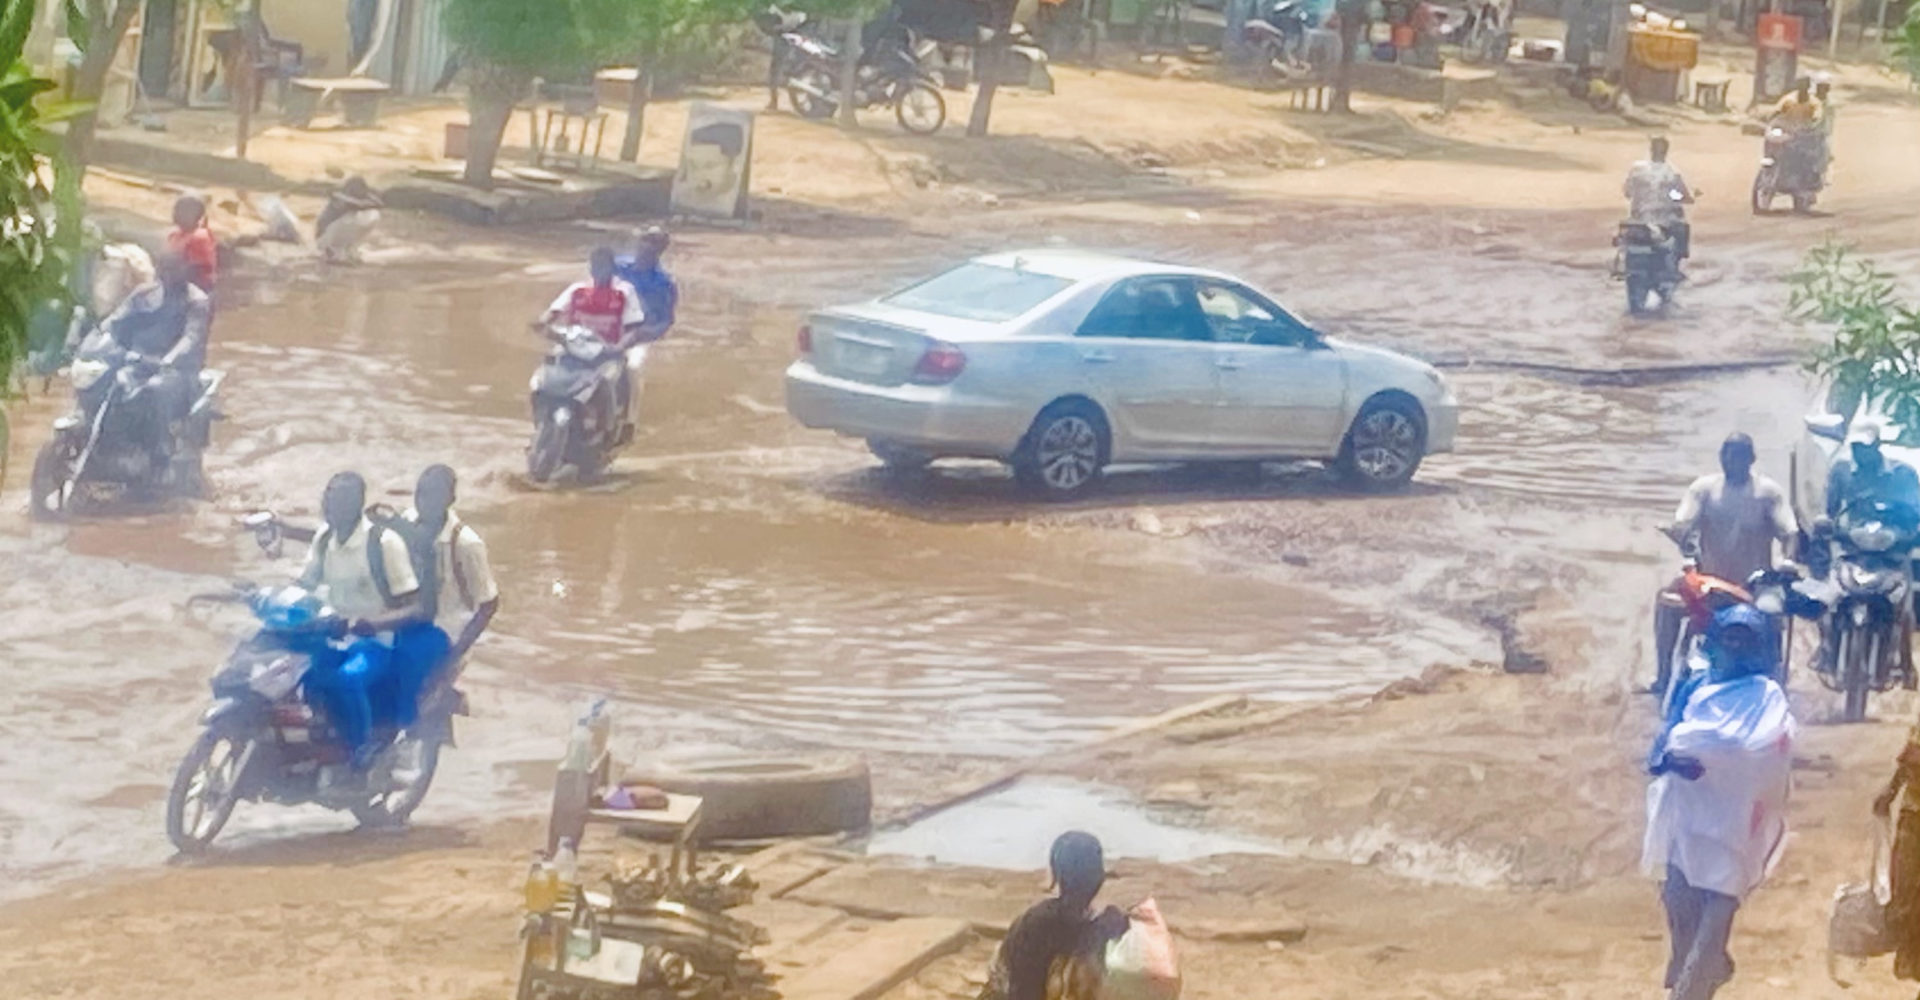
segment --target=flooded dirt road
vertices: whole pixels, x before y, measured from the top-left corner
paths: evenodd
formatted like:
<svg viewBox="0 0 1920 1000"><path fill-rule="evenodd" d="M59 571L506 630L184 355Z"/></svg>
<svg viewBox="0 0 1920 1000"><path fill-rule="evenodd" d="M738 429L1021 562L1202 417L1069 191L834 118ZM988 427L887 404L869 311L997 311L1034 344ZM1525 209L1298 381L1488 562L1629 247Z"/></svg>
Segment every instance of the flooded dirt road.
<svg viewBox="0 0 1920 1000"><path fill-rule="evenodd" d="M1277 469L1251 485L1175 469L1121 472L1105 496L1068 511L1027 507L996 468L969 465L905 483L878 474L858 445L795 429L784 415L780 380L801 306L872 293L910 273L1007 238L991 223L944 246L902 239L871 268L828 253L832 238L696 233L678 249L687 302L681 330L651 359L641 434L609 481L588 490L533 490L521 480L526 378L538 351L524 325L576 271L573 254L543 253L530 265L398 265L255 283L218 321L214 362L229 371L228 413L209 462L214 499L198 507L57 528L24 524L16 480L0 515L10 582L0 592L0 737L17 749L0 763L0 853L16 894L97 867L162 859L160 803L216 662L247 625L243 615L186 616L185 599L233 575L264 580L295 571L297 554L270 564L233 527L239 514L266 506L310 520L327 475L351 467L398 500L424 465L447 460L463 474L461 510L489 539L505 607L469 670L477 710L422 820L450 822L539 807L542 776L575 706L592 693L616 697L626 738L642 746L783 748L813 742L891 755L911 786L912 760L1033 754L1078 742L1107 724L1221 692L1305 700L1365 692L1437 664L1501 661L1501 641L1475 604L1504 585L1474 552L1566 546L1574 518L1510 511L1538 502L1579 506L1595 553L1620 549L1608 534L1653 522L1729 427L1748 428L1771 457L1785 454L1806 392L1790 370L1622 388L1469 367L1455 377L1466 408L1461 455L1435 458L1412 497L1372 502L1331 494L1316 477ZM1702 358L1698 331L1759 328L1793 256L1777 248L1725 248L1717 281L1669 322L1623 320L1599 268L1554 262L1559 240L1501 214L1376 215L1327 208L1277 242L1251 240L1257 219L1141 236L1136 251L1206 261L1271 286L1330 329L1439 359L1473 357L1600 365ZM1316 559L1275 573L1286 550L1243 559L1207 543L1252 507ZM340 818L242 809L240 839L340 827ZM1115 246L1116 223L1088 217L1059 225L1058 239ZM1430 546L1462 567L1392 558L1421 539L1421 519L1454 536ZM57 405L45 399L26 409L16 469ZM1794 338L1773 321L1740 352L1778 355ZM1381 295L1380 268L1406 273L1418 259L1422 279ZM1328 233L1348 233L1353 252L1339 256L1308 247ZM1462 250L1437 255L1422 240L1447 232ZM1502 308L1506 291L1561 312ZM1154 512L1207 508L1172 525ZM1384 557L1399 570L1351 570ZM1656 548L1634 536L1629 560Z"/></svg>

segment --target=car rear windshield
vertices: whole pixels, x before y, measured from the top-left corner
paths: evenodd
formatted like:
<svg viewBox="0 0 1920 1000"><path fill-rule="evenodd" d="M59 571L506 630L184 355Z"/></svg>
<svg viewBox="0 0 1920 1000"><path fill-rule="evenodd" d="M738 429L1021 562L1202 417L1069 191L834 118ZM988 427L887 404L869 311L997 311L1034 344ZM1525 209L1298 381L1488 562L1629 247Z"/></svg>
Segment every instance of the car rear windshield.
<svg viewBox="0 0 1920 1000"><path fill-rule="evenodd" d="M1067 288L1073 283L1068 279L1005 267L978 263L968 263L911 286L882 300L887 304L950 318L989 322L1003 322L1023 314Z"/></svg>

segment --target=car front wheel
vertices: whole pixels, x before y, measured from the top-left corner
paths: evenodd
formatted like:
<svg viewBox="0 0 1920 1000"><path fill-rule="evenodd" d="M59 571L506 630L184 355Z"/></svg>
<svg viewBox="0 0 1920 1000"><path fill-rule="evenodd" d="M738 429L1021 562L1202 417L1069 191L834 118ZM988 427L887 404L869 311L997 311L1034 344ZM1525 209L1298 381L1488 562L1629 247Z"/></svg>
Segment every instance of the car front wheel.
<svg viewBox="0 0 1920 1000"><path fill-rule="evenodd" d="M1353 422L1336 464L1339 475L1353 485L1368 492L1383 492L1403 488L1413 477L1424 458L1426 441L1424 416L1417 404L1407 400L1389 397L1368 402Z"/></svg>
<svg viewBox="0 0 1920 1000"><path fill-rule="evenodd" d="M1012 460L1015 476L1023 488L1045 500L1064 501L1083 496L1097 485L1110 453L1109 431L1104 417L1096 407L1081 401L1066 401L1049 406L1037 417Z"/></svg>

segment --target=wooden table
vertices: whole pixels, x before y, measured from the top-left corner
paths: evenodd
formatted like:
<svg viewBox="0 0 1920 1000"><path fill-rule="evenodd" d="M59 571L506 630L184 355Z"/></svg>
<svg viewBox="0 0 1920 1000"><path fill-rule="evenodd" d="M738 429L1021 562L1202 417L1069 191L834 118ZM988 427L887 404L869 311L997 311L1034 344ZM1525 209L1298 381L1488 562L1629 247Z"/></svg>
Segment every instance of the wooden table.
<svg viewBox="0 0 1920 1000"><path fill-rule="evenodd" d="M327 96L338 93L346 123L349 127L370 128L376 125L380 98L390 92L391 87L383 81L362 77L330 78L298 77L288 81L284 110L286 123L297 128L309 128Z"/></svg>

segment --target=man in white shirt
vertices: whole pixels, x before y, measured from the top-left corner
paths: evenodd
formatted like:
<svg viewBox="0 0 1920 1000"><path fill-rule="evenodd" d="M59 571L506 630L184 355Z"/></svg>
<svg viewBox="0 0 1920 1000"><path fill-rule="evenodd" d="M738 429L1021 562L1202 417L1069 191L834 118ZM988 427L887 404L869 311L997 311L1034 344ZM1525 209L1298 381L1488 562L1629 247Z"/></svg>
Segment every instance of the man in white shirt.
<svg viewBox="0 0 1920 1000"><path fill-rule="evenodd" d="M1655 225L1675 241L1676 259L1684 260L1690 256L1690 227L1686 224L1684 205L1694 202L1692 191L1676 168L1668 160L1669 140L1656 136L1650 142L1649 159L1636 162L1631 168L1623 185L1623 194L1629 199L1631 220Z"/></svg>
<svg viewBox="0 0 1920 1000"><path fill-rule="evenodd" d="M366 484L358 474L344 471L331 478L322 497L322 513L327 525L316 536L299 579L303 585L316 590L346 622L347 632L361 638L331 658L317 658L305 684L309 693L329 715L349 751L355 770L364 770L372 760L373 692L389 683L397 660L404 664L421 659L437 662L445 653L446 637L434 628L404 539L371 523L365 516Z"/></svg>
<svg viewBox="0 0 1920 1000"><path fill-rule="evenodd" d="M1750 605L1735 605L1717 613L1705 639L1710 669L1690 690L1679 716L1657 739L1649 759L1648 825L1642 862L1648 873L1663 879L1662 897L1671 937L1671 955L1664 978L1672 1000L1709 1000L1735 971L1727 949L1734 918L1742 901L1768 876L1785 841L1795 723L1785 693L1771 677L1778 644L1766 616Z"/></svg>
<svg viewBox="0 0 1920 1000"><path fill-rule="evenodd" d="M487 547L477 532L462 521L453 508L457 495L457 475L447 465L434 465L424 471L417 484L414 510L408 514L423 536L433 538L435 623L453 639L447 663L455 663L466 654L494 617L499 605L499 590L491 569Z"/></svg>
<svg viewBox="0 0 1920 1000"><path fill-rule="evenodd" d="M1754 474L1755 450L1750 436L1734 432L1722 443L1719 458L1723 473L1701 477L1688 486L1667 532L1687 550L1696 545L1700 571L1743 587L1754 573L1774 567L1774 541L1785 542L1797 536L1798 526L1785 491L1770 478ZM1652 691L1664 695L1673 664L1668 660L1682 628L1679 610L1658 604L1655 615L1657 674Z"/></svg>

